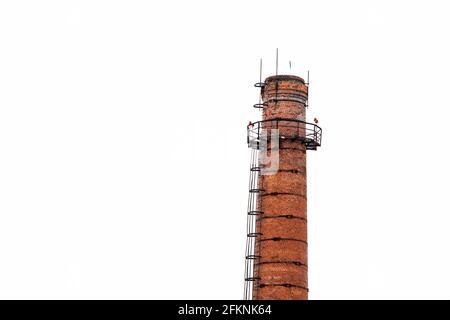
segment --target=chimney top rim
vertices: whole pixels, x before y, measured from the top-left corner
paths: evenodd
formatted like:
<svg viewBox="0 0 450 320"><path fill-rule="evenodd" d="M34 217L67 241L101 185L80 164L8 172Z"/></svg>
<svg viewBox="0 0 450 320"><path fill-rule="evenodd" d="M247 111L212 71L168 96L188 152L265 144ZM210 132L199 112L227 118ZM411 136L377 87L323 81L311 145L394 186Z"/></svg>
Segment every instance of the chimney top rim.
<svg viewBox="0 0 450 320"><path fill-rule="evenodd" d="M292 75L272 75L274 76L270 76L265 79L265 82L282 81L298 81L303 83L304 84L305 84L305 80L302 78L298 76Z"/></svg>

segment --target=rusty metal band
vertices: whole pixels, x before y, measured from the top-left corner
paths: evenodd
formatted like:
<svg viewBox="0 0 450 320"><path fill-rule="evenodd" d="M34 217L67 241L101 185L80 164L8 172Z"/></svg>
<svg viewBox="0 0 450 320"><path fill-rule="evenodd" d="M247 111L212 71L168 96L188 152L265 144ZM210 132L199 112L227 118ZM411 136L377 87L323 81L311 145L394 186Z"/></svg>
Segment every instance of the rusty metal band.
<svg viewBox="0 0 450 320"><path fill-rule="evenodd" d="M309 292L309 289L306 287L298 285L294 285L289 283L261 283L257 285L259 286L257 287L262 288L269 286L278 286L290 288L297 288L302 289L308 292Z"/></svg>
<svg viewBox="0 0 450 320"><path fill-rule="evenodd" d="M257 219L257 220L270 219L284 218L287 219L299 219L304 221L307 222L307 218L306 218L302 216L292 215L288 214L285 214L281 215L265 215L258 218Z"/></svg>
<svg viewBox="0 0 450 320"><path fill-rule="evenodd" d="M282 261L276 260L278 261L267 261L255 262L256 265L273 264L293 264L297 266L300 266L307 267L307 264L304 263L299 261Z"/></svg>
<svg viewBox="0 0 450 320"><path fill-rule="evenodd" d="M295 196L303 198L306 200L307 199L305 195L300 194L296 193L282 192L273 192L269 193L264 193L260 195L262 197L269 196L286 195Z"/></svg>
<svg viewBox="0 0 450 320"><path fill-rule="evenodd" d="M271 238L258 239L256 240L260 242L265 241L294 241L303 243L307 245L308 244L307 241L300 239L290 238L275 237Z"/></svg>

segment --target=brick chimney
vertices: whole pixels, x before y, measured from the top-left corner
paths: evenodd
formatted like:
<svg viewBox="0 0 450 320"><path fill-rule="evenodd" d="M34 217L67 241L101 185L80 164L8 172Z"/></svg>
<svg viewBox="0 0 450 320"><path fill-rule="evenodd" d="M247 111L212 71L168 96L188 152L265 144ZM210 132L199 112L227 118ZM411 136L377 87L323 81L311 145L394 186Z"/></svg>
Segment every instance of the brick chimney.
<svg viewBox="0 0 450 320"><path fill-rule="evenodd" d="M262 103L254 105L262 109L262 120L248 125L248 142L255 155L251 169L254 184L250 189L251 203L249 200L249 221L250 225L248 235L250 242L246 256L247 264L252 266L246 269L246 297L258 300L270 299L283 300L308 300L307 210L306 150L317 150L321 142L321 129L315 124L307 123L305 119L308 97L308 86L302 78L290 75L269 76L263 83L256 84L261 88ZM276 132L277 136L272 135Z"/></svg>

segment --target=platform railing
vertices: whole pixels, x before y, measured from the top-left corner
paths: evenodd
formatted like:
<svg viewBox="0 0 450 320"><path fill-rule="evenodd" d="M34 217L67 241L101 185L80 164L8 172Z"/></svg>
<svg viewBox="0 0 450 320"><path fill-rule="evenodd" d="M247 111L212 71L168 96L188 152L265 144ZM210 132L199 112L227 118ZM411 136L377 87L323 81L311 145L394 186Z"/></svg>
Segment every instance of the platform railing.
<svg viewBox="0 0 450 320"><path fill-rule="evenodd" d="M265 130L278 129L280 139L297 140L305 144L307 150L316 150L321 145L322 137L322 130L318 125L304 121L295 119L279 118L275 118L251 123L247 127L247 141L249 148L259 149L261 145L261 141L265 136L269 136Z"/></svg>

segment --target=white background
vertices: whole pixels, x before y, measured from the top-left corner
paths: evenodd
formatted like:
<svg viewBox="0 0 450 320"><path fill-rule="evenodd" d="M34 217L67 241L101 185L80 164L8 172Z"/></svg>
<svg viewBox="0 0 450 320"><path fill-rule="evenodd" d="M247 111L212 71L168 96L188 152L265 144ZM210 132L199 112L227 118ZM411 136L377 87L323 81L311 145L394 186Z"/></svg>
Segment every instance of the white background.
<svg viewBox="0 0 450 320"><path fill-rule="evenodd" d="M450 298L449 216L448 169L450 47L448 37L450 25L448 1L259 1L0 1L0 298L33 298L242 299L243 290L244 256L249 153L246 144L246 123L260 119L260 112L252 108L259 95L253 84L258 81L259 57L264 59L264 76L275 73L275 48L280 48L280 73L289 72L303 76L311 69L309 120L316 116L324 130L323 148L308 155L310 299Z"/></svg>

